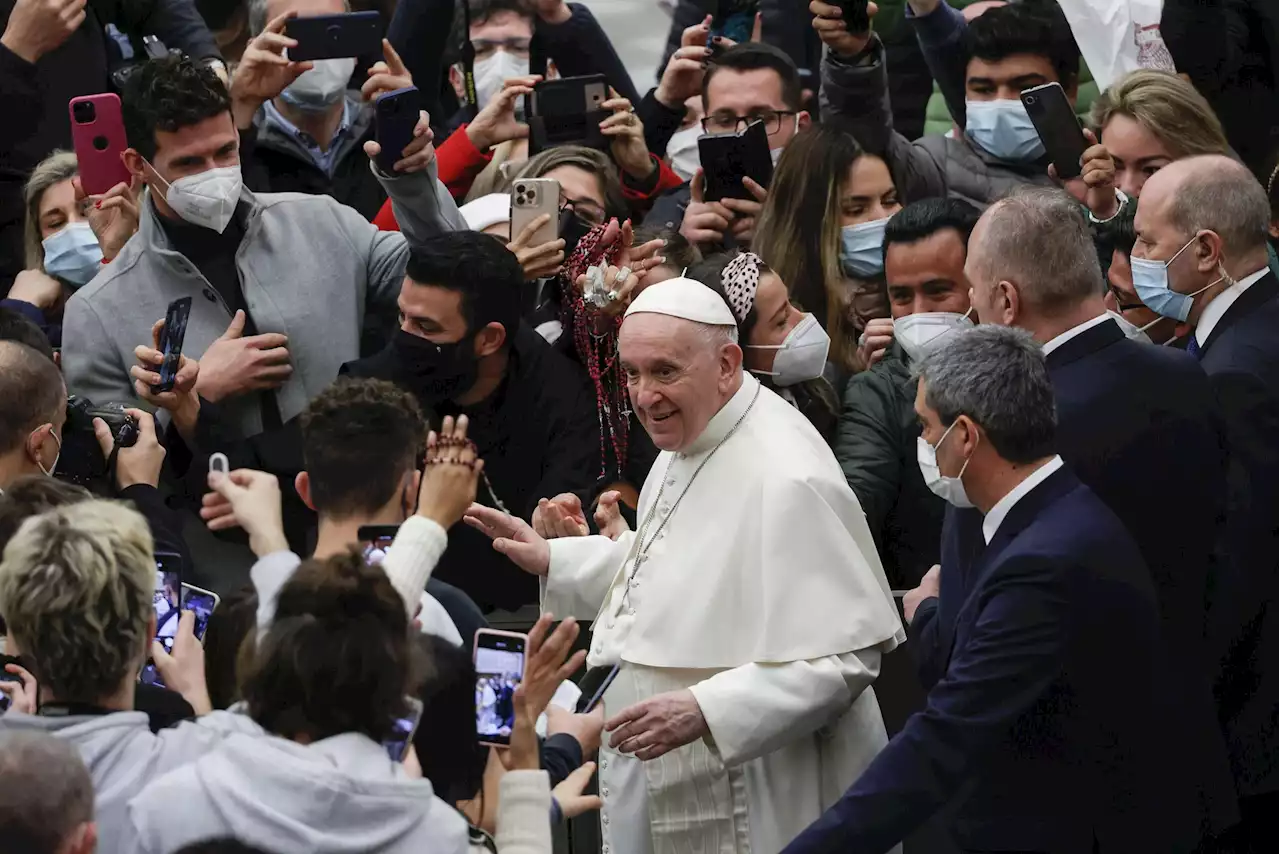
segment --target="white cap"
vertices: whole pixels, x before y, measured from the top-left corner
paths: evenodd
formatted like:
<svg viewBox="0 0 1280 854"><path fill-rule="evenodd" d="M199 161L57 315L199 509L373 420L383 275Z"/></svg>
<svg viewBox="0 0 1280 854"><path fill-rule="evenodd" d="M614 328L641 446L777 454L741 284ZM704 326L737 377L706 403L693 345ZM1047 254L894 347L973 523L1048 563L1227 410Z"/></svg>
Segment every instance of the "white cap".
<svg viewBox="0 0 1280 854"><path fill-rule="evenodd" d="M495 193L482 196L460 207L459 211L466 221L470 230L481 231L493 225L511 221L511 207L509 194L501 193Z"/></svg>
<svg viewBox="0 0 1280 854"><path fill-rule="evenodd" d="M653 313L671 316L709 325L736 327L737 323L727 304L719 294L700 282L689 278L679 277L648 286L633 300L625 313L626 317L641 313Z"/></svg>

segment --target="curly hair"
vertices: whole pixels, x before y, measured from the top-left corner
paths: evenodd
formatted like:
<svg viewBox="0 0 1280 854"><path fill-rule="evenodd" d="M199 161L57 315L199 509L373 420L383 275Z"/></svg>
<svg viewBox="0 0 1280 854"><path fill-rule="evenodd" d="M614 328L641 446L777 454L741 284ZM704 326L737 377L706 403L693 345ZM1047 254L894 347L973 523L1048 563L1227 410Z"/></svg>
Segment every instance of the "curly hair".
<svg viewBox="0 0 1280 854"><path fill-rule="evenodd" d="M148 160L152 160L156 152L155 131L175 132L231 110L228 89L213 71L185 57L167 56L144 63L125 83L122 100L122 113L129 145Z"/></svg>
<svg viewBox="0 0 1280 854"><path fill-rule="evenodd" d="M379 566L369 566L355 549L324 560L309 560L301 566L280 592L274 622L245 671L241 687L251 717L270 732L291 739L303 737L313 741L355 731L380 742L392 733L396 718L403 714L412 670L408 619L403 600Z"/></svg>
<svg viewBox="0 0 1280 854"><path fill-rule="evenodd" d="M144 517L118 501L90 500L55 509L25 521L5 548L0 568L0 611L20 649L39 664L41 684L60 702L96 703L116 692L124 681L135 676L147 652L156 573L152 538Z"/></svg>
<svg viewBox="0 0 1280 854"><path fill-rule="evenodd" d="M312 504L319 513L337 520L372 513L384 507L393 497L425 445L427 421L412 394L385 380L341 378L310 402L301 419L303 460L310 480Z"/></svg>

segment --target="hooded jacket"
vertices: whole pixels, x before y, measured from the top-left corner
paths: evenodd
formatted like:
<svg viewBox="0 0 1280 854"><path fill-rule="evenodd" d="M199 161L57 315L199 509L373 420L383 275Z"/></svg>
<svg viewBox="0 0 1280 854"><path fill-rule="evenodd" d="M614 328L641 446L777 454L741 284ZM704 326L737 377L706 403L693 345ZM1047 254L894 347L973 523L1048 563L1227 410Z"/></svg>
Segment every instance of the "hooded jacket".
<svg viewBox="0 0 1280 854"><path fill-rule="evenodd" d="M198 841L226 837L279 854L338 854L376 852L383 854L464 854L468 849L467 823L461 815L435 796L429 780L408 778L399 764L392 761L383 746L361 734L346 733L305 745L274 736L235 735L227 739L217 750L149 785L128 804L129 838L119 850L166 854Z"/></svg>

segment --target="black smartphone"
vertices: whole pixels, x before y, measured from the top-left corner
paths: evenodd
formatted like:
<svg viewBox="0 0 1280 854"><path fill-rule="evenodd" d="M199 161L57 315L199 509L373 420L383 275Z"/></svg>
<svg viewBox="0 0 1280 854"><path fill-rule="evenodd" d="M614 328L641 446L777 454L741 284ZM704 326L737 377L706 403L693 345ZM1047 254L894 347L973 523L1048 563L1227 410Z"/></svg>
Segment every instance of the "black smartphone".
<svg viewBox="0 0 1280 854"><path fill-rule="evenodd" d="M0 681L13 682L21 683L21 676L8 672L5 668L7 665L12 664L23 666L23 662L19 658L5 654L0 654ZM0 713L7 711L12 704L12 702L8 694L0 691Z"/></svg>
<svg viewBox="0 0 1280 854"><path fill-rule="evenodd" d="M407 709L404 715L396 719L393 734L383 741L383 745L392 761L399 763L404 761L423 714L423 704L418 699L411 697L406 697L405 702Z"/></svg>
<svg viewBox="0 0 1280 854"><path fill-rule="evenodd" d="M502 747L509 746L515 720L514 703L514 691L523 678L527 637L521 634L480 628L476 633L474 644L474 660L477 679L475 691L477 740L481 744Z"/></svg>
<svg viewBox="0 0 1280 854"><path fill-rule="evenodd" d="M868 0L832 0L833 4L840 8L847 32L851 34L863 34L870 28L870 21L868 13Z"/></svg>
<svg viewBox="0 0 1280 854"><path fill-rule="evenodd" d="M168 306L164 323L160 333L159 348L164 357L159 370L160 382L151 386L152 393L157 394L173 390L180 364L185 335L192 303L192 297L183 297L174 300Z"/></svg>
<svg viewBox="0 0 1280 854"><path fill-rule="evenodd" d="M573 144L602 150L607 147L607 138L599 131L599 125L609 113L601 107L608 98L608 85L603 75L596 74L542 81L535 84L532 93L527 99L532 145L540 151L554 146Z"/></svg>
<svg viewBox="0 0 1280 854"><path fill-rule="evenodd" d="M403 156L404 149L412 142L414 130L418 121L421 108L421 97L418 88L410 86L377 96L374 107L375 137L381 149L377 158L377 165L385 174L394 174L394 166Z"/></svg>
<svg viewBox="0 0 1280 854"><path fill-rule="evenodd" d="M601 702L605 693L620 671L620 664L615 664L610 668L598 667L590 669L578 684L582 692L576 705L575 712L579 714L589 713Z"/></svg>
<svg viewBox="0 0 1280 854"><path fill-rule="evenodd" d="M377 565L381 564L398 531L398 525L368 525L359 527L357 535L360 542L365 544L363 554L367 564L372 565Z"/></svg>
<svg viewBox="0 0 1280 854"><path fill-rule="evenodd" d="M768 139L763 122L757 120L738 133L711 134L701 137L698 141L700 158L706 182L703 198L707 201L715 201L726 198L750 199L754 198L743 183L743 177L749 177L767 189L772 176L773 166L768 144Z"/></svg>
<svg viewBox="0 0 1280 854"><path fill-rule="evenodd" d="M284 35L297 41L297 46L288 49L289 60L300 61L381 55L384 26L378 11L348 13L291 18L285 23Z"/></svg>
<svg viewBox="0 0 1280 854"><path fill-rule="evenodd" d="M1060 84L1054 83L1044 84L1021 91L1020 98L1041 140L1059 179L1066 180L1079 177L1081 173L1081 158L1089 146L1078 119Z"/></svg>

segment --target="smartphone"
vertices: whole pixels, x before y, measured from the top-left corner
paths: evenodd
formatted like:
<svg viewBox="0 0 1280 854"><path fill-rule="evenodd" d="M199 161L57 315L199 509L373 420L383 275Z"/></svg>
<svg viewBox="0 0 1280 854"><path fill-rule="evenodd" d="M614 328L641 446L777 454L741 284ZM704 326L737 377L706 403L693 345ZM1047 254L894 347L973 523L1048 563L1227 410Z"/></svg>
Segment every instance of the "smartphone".
<svg viewBox="0 0 1280 854"><path fill-rule="evenodd" d="M526 246L534 247L556 240L559 236L559 209L560 183L552 178L517 179L513 184L511 192L511 211L510 240L514 240L528 224L540 216L549 214L548 221L537 230Z"/></svg>
<svg viewBox="0 0 1280 854"><path fill-rule="evenodd" d="M406 710L405 715L396 719L393 734L382 742L390 758L394 762L402 762L407 754L423 714L423 705L418 699L411 697L405 697Z"/></svg>
<svg viewBox="0 0 1280 854"><path fill-rule="evenodd" d="M77 159L81 183L87 195L103 194L119 183L130 183L131 177L122 159L122 154L128 147L124 126L120 99L114 92L72 98L69 102L73 146Z"/></svg>
<svg viewBox="0 0 1280 854"><path fill-rule="evenodd" d="M712 42L716 36L722 36L738 44L750 42L759 0L716 0L709 6L703 6L713 15L708 41ZM717 45L708 44L714 51Z"/></svg>
<svg viewBox="0 0 1280 854"><path fill-rule="evenodd" d="M1052 163L1059 179L1066 180L1079 177L1081 173L1081 159L1088 146L1078 119L1060 84L1056 83L1047 83L1022 91L1020 97Z"/></svg>
<svg viewBox="0 0 1280 854"><path fill-rule="evenodd" d="M0 681L15 682L21 682L21 677L15 674L9 672L4 668L9 664L23 665L19 658L5 654L0 654ZM0 713L6 712L13 703L8 694L0 692Z"/></svg>
<svg viewBox="0 0 1280 854"><path fill-rule="evenodd" d="M474 659L477 679L475 691L477 740L481 744L507 748L514 725L514 691L523 678L527 637L522 634L486 629L476 631L474 646Z"/></svg>
<svg viewBox="0 0 1280 854"><path fill-rule="evenodd" d="M286 21L284 35L297 41L297 46L288 49L288 58L293 61L300 61L381 55L384 26L378 11L366 11L292 18Z"/></svg>
<svg viewBox="0 0 1280 854"><path fill-rule="evenodd" d="M410 86L377 96L374 107L375 137L381 149L377 158L377 165L384 173L394 174L394 165L403 157L403 150L412 142L414 130L417 124L421 107L421 97L418 88Z"/></svg>
<svg viewBox="0 0 1280 854"><path fill-rule="evenodd" d="M716 201L726 198L753 199L752 195L743 183L743 177L749 177L767 189L772 176L773 168L764 122L758 121L748 125L742 132L705 135L698 140L700 160L705 177L704 200Z"/></svg>
<svg viewBox="0 0 1280 854"><path fill-rule="evenodd" d="M598 149L606 148L607 138L599 131L599 125L609 113L600 106L608 99L608 86L603 75L597 74L540 81L534 85L533 92L528 98L528 114L531 120L531 140L539 150L559 145L575 144Z"/></svg>
<svg viewBox="0 0 1280 854"><path fill-rule="evenodd" d="M160 333L159 348L164 356L159 370L160 383L151 385L152 394L156 394L171 391L174 386L180 363L185 335L192 303L192 297L184 297L173 300L168 306L164 323Z"/></svg>
<svg viewBox="0 0 1280 854"><path fill-rule="evenodd" d="M398 531L398 525L368 525L359 527L357 534L359 541L366 544L363 553L366 563L370 565L380 565L392 543Z"/></svg>
<svg viewBox="0 0 1280 854"><path fill-rule="evenodd" d="M167 651L171 651L174 637L177 631L181 610L182 585L181 581L182 565L180 556L174 553L156 552L155 557L156 564L153 602L156 618L156 631L154 637L164 645ZM149 658L139 679L144 683L164 687L153 663Z"/></svg>
<svg viewBox="0 0 1280 854"><path fill-rule="evenodd" d="M579 714L589 713L597 707L602 700L605 693L620 671L620 664L615 664L611 668L599 667L589 669L578 686L582 692L576 706L575 712Z"/></svg>
<svg viewBox="0 0 1280 854"><path fill-rule="evenodd" d="M181 604L176 617L172 618L162 631L159 616L160 604L157 600L157 638L168 652L172 653L180 612L189 610L195 613L195 622L193 633L197 640L203 640L206 633L211 615L220 602L220 598L213 592L184 583L181 583ZM159 687L165 687L153 662L149 659L140 676L140 682Z"/></svg>
<svg viewBox="0 0 1280 854"><path fill-rule="evenodd" d="M867 0L833 0L834 4L840 9L842 14L841 18L845 24L847 32L854 34L865 33L870 27Z"/></svg>

